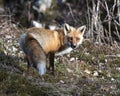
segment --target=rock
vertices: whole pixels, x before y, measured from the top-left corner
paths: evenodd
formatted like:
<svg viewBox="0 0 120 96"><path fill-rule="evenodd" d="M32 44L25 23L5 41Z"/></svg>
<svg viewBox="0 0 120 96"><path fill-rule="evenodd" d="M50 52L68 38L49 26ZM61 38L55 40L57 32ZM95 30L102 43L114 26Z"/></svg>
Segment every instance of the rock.
<svg viewBox="0 0 120 96"><path fill-rule="evenodd" d="M88 74L91 74L91 71L87 69L84 71L84 72Z"/></svg>
<svg viewBox="0 0 120 96"><path fill-rule="evenodd" d="M38 22L33 20L32 22L31 20L31 26L33 27L42 28L43 27L41 23Z"/></svg>
<svg viewBox="0 0 120 96"><path fill-rule="evenodd" d="M93 76L98 76L99 75L97 71L94 71Z"/></svg>
<svg viewBox="0 0 120 96"><path fill-rule="evenodd" d="M76 58L72 57L70 58L70 62L75 61L75 59Z"/></svg>
<svg viewBox="0 0 120 96"><path fill-rule="evenodd" d="M73 73L73 70L72 70L68 68L65 69L69 72L67 73Z"/></svg>
<svg viewBox="0 0 120 96"><path fill-rule="evenodd" d="M64 81L62 80L58 81L63 84L64 84Z"/></svg>
<svg viewBox="0 0 120 96"><path fill-rule="evenodd" d="M32 6L33 10L37 11L38 13L43 12L43 13L48 9L46 8L50 8L52 3L52 0L34 0L33 5Z"/></svg>

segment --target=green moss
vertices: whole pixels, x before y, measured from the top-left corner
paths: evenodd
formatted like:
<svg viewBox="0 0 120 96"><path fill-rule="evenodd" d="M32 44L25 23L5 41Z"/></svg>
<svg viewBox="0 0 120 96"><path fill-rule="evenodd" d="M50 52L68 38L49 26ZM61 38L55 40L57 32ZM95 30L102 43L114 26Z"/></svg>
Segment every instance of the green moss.
<svg viewBox="0 0 120 96"><path fill-rule="evenodd" d="M99 58L100 62L105 63L105 55L103 54L99 54Z"/></svg>
<svg viewBox="0 0 120 96"><path fill-rule="evenodd" d="M116 64L120 64L120 59L119 58L115 58L117 59L114 59L113 63Z"/></svg>
<svg viewBox="0 0 120 96"><path fill-rule="evenodd" d="M62 79L64 78L66 71L65 73L66 69L65 64L59 64L59 62L55 62L55 72L54 70L55 76L54 76L50 73L48 72L50 71L46 71L49 73L45 74L45 77L44 75L45 78L46 83L47 82L54 83L58 82Z"/></svg>
<svg viewBox="0 0 120 96"><path fill-rule="evenodd" d="M66 69L65 64L63 64L55 63L55 67L56 71L64 74L64 73Z"/></svg>
<svg viewBox="0 0 120 96"><path fill-rule="evenodd" d="M0 72L0 82L4 81L4 79L5 81L8 75L8 73L1 71Z"/></svg>

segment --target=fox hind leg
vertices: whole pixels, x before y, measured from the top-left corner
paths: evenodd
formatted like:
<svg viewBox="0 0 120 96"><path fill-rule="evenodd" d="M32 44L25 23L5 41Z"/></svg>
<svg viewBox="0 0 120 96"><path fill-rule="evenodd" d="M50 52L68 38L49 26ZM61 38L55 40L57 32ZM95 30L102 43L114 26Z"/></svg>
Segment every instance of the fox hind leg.
<svg viewBox="0 0 120 96"><path fill-rule="evenodd" d="M32 63L29 56L27 55L26 54L25 58L27 62L27 74L31 76L33 75L32 64Z"/></svg>
<svg viewBox="0 0 120 96"><path fill-rule="evenodd" d="M32 68L30 58L27 54L25 57L27 61L27 66L28 70L30 70L31 66Z"/></svg>

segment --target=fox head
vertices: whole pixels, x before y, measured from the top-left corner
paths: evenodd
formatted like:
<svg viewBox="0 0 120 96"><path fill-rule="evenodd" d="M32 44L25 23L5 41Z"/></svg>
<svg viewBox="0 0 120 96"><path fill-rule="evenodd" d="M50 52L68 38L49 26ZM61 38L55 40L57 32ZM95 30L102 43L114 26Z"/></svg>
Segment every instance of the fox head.
<svg viewBox="0 0 120 96"><path fill-rule="evenodd" d="M64 45L65 45L72 48L72 49L76 48L81 44L83 40L83 36L86 29L86 26L82 26L78 28L77 29L67 24L64 24L64 34L65 36L64 41Z"/></svg>

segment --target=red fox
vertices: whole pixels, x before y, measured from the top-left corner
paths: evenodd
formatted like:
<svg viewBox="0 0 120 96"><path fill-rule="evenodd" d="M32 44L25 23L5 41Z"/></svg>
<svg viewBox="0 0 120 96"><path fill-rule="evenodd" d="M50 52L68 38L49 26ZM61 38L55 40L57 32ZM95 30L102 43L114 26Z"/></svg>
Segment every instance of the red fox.
<svg viewBox="0 0 120 96"><path fill-rule="evenodd" d="M38 28L34 27L27 29L25 33L23 33L20 37L20 42L19 42L22 49L26 56L27 61L28 65L28 71L31 66L32 66L36 68L38 72L41 76L45 74L46 72L46 63L48 57L49 59L49 63L50 63L49 67L51 70L53 75L54 73L54 56L57 56L62 55L68 53L70 53L73 49L77 48L81 43L82 45L83 40L83 36L86 28L85 26L82 26L78 28L77 29L67 24L64 24L64 28L62 29L51 30L42 28Z"/></svg>

